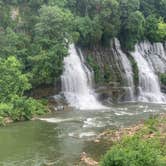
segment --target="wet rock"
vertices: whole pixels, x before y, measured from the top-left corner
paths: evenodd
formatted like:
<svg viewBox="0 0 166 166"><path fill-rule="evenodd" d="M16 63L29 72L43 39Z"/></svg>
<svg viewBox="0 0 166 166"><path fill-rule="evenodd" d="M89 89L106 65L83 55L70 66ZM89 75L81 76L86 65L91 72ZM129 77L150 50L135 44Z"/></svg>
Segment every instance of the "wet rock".
<svg viewBox="0 0 166 166"><path fill-rule="evenodd" d="M161 91L164 93L166 93L166 85L161 85Z"/></svg>
<svg viewBox="0 0 166 166"><path fill-rule="evenodd" d="M13 121L10 117L6 117L5 119L4 117L4 123L6 124L10 123L13 123Z"/></svg>
<svg viewBox="0 0 166 166"><path fill-rule="evenodd" d="M66 106L67 108L67 103L65 99L62 95L57 95L49 97L48 102L49 109L52 111L60 111L65 110Z"/></svg>
<svg viewBox="0 0 166 166"><path fill-rule="evenodd" d="M50 97L48 96L52 96L60 92L60 89L56 86L52 85L48 86L50 85L42 85L38 87L33 89L30 91L26 92L26 95L32 97L36 99L46 98L46 99Z"/></svg>
<svg viewBox="0 0 166 166"><path fill-rule="evenodd" d="M81 155L81 163L79 164L86 166L99 166L99 163L92 159L93 158L88 157L88 156L84 151Z"/></svg>
<svg viewBox="0 0 166 166"><path fill-rule="evenodd" d="M110 84L109 85L100 87L96 90L99 95L99 99L101 102L102 100L104 104L111 104L115 102L115 103L123 100L125 96L125 89L124 87L120 87L119 84L119 83L114 82L110 82Z"/></svg>
<svg viewBox="0 0 166 166"><path fill-rule="evenodd" d="M101 140L97 139L93 141L96 143L100 143L100 141Z"/></svg>
<svg viewBox="0 0 166 166"><path fill-rule="evenodd" d="M144 125L142 124L141 124L127 128L122 128L116 131L107 130L99 134L96 138L96 140L104 140L110 143L111 145L114 142L120 141L125 135L129 136L133 136L136 133L141 129L142 129Z"/></svg>

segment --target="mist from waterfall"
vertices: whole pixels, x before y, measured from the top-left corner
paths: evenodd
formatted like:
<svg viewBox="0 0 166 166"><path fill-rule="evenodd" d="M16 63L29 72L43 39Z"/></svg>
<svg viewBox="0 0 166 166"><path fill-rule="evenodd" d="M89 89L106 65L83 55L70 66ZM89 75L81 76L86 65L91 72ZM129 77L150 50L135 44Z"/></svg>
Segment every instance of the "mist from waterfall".
<svg viewBox="0 0 166 166"><path fill-rule="evenodd" d="M158 43L152 45L148 42L143 42L141 43L136 45L135 47L135 51L131 53L137 64L139 71L139 90L138 101L145 102L161 103L165 103L166 102L166 98L164 94L162 92L161 94L160 85L159 79L157 75L157 72L164 72L165 70L166 65L165 60L165 53L162 44Z"/></svg>
<svg viewBox="0 0 166 166"><path fill-rule="evenodd" d="M64 58L64 71L62 77L61 75L62 85L62 91L67 101L71 107L74 107L81 110L93 110L106 108L97 100L96 93L93 91L92 86L92 77L91 73L84 63L84 57L82 56L80 57L77 52L75 47L73 43L72 45L69 46L69 54L68 56Z"/></svg>

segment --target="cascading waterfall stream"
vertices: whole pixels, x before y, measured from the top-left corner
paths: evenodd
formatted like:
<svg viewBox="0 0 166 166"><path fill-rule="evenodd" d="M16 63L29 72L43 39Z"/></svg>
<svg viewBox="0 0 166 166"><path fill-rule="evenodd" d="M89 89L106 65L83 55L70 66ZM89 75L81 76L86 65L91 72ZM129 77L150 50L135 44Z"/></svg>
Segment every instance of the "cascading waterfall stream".
<svg viewBox="0 0 166 166"><path fill-rule="evenodd" d="M137 44L135 47L135 52L132 52L131 54L137 63L139 71L139 92L138 101L145 102L164 103L166 102L166 98L164 94L161 93L159 81L158 77L155 73L155 67L152 66L155 66L157 67L159 62L164 62L158 59L161 59L156 55L153 57L157 57L158 60L152 62L152 60L148 55L150 50L151 50L148 45L148 44L143 43L141 44ZM158 70L164 70L163 67ZM154 64L155 62L155 65Z"/></svg>
<svg viewBox="0 0 166 166"><path fill-rule="evenodd" d="M75 48L74 44L71 44L69 48L69 55L65 58L64 59L64 70L63 74L61 78L62 82L62 91L66 99L70 106L74 107L78 109L85 110L93 110L106 108L97 100L96 95L93 90L91 86L91 77L92 79L91 73L85 65L83 56L80 58Z"/></svg>
<svg viewBox="0 0 166 166"><path fill-rule="evenodd" d="M166 72L166 56L163 44L161 43L156 43L152 44L148 41L143 41L145 42L141 42L139 45L140 48L142 53L148 62L149 65L151 65L151 67L154 71L154 72L158 73L162 73Z"/></svg>
<svg viewBox="0 0 166 166"><path fill-rule="evenodd" d="M114 54L116 54L120 60L122 64L124 71L123 75L125 80L126 80L125 87L126 85L125 89L126 89L125 101L135 101L134 90L135 89L134 85L133 76L133 72L131 64L126 54L122 51L120 43L121 42L117 39L113 40L115 41L115 45Z"/></svg>

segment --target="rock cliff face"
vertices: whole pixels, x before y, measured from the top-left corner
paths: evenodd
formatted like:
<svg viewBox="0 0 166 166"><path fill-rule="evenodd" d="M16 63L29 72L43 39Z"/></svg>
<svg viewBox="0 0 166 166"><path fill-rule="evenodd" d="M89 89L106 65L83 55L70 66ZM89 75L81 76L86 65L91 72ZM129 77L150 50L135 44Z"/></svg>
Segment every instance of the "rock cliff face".
<svg viewBox="0 0 166 166"><path fill-rule="evenodd" d="M110 41L110 46L108 47L97 46L93 48L83 48L81 49L86 60L90 55L94 59L94 63L95 63L99 66L100 72L104 76L108 71L110 75L109 81L96 83L97 90L102 98L111 98L115 101L139 101L156 102L164 100L161 93L160 89L162 88L163 92L165 92L165 86L161 84L159 77L160 73L166 73L166 43L152 43L145 41L140 43L135 46L136 50L132 52L122 51L120 43L117 39L113 39L115 40ZM145 99L140 100L141 89L144 89L150 96L158 93L160 99L152 99L145 95ZM136 51L140 53L141 58L143 58L146 63L148 69L141 73L141 71L144 66L141 66L137 59ZM159 86L158 90L154 91L151 82L152 80L158 86ZM143 81L149 81L150 90L148 87L144 87ZM148 71L151 71L151 75L148 77ZM142 80L142 77L146 79Z"/></svg>
<svg viewBox="0 0 166 166"><path fill-rule="evenodd" d="M94 48L88 49L82 48L82 50L83 54L86 60L88 56L90 56L94 59L94 63L95 63L99 66L100 70L100 74L104 76L108 73L109 73L109 77L107 81L96 83L97 91L100 95L101 99L111 99L111 102L122 101L126 100L127 101L133 101L135 92L133 71L132 64L129 59L128 55L123 52L121 48L120 43L117 39L115 39L110 42L110 47L106 47L98 46Z"/></svg>

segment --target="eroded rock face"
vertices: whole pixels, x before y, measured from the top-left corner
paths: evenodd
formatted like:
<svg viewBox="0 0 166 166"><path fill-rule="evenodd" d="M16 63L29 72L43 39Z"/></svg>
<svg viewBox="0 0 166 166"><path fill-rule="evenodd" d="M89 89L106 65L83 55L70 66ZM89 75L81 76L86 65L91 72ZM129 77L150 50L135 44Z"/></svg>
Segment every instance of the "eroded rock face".
<svg viewBox="0 0 166 166"><path fill-rule="evenodd" d="M107 68L111 74L112 76L112 78L111 78L113 82L118 82L122 83L123 81L121 76L123 75L122 71L124 71L123 66L121 63L119 58L117 57L119 56L115 56L113 49L114 47L114 43L112 40L109 47L103 47L100 45L98 45L92 48L82 48L83 56L84 56L86 60L88 56L92 56L92 57L96 63L100 68L100 71L103 76L106 68Z"/></svg>
<svg viewBox="0 0 166 166"><path fill-rule="evenodd" d="M124 87L120 87L118 83L114 83L100 87L96 90L99 95L98 96L100 101L101 101L105 104L109 104L107 105L114 103L116 103L120 101L124 101L125 100L126 92L125 88Z"/></svg>
<svg viewBox="0 0 166 166"><path fill-rule="evenodd" d="M101 45L96 46L93 48L89 48L87 49L83 48L82 51L85 58L86 60L88 56L91 56L96 64L99 66L101 75L103 75L104 78L106 73L110 74L109 82L103 83L96 83L96 87L100 87L96 90L99 94L99 98L100 98L102 102L104 99L104 103L109 103L121 101L134 101L135 91L134 81L132 65L127 54L126 53L122 51L120 43L117 39L113 39L115 40L110 41L110 46L106 47L102 47Z"/></svg>

